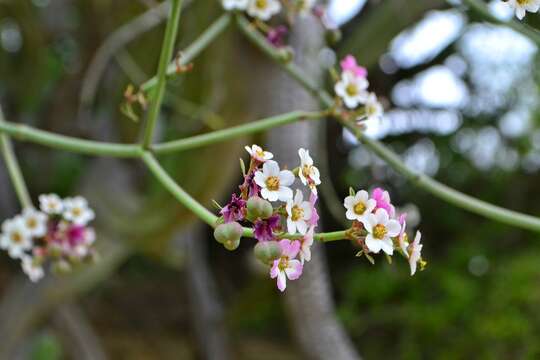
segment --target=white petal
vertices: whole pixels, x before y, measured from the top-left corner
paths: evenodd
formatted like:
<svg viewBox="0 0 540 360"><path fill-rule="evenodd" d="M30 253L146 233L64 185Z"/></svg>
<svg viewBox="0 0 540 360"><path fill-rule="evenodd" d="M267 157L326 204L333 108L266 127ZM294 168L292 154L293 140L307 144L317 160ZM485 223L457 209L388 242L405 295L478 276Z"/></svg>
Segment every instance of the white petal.
<svg viewBox="0 0 540 360"><path fill-rule="evenodd" d="M360 202L365 203L368 201L369 195L366 190L362 190L358 192L355 197L355 201L356 203Z"/></svg>
<svg viewBox="0 0 540 360"><path fill-rule="evenodd" d="M353 196L347 196L344 200L344 204L345 208L350 209L352 209L354 207L355 203L355 197Z"/></svg>
<svg viewBox="0 0 540 360"><path fill-rule="evenodd" d="M381 247L382 249L386 254L391 255L393 254L393 243L391 239L390 238L386 238L378 241L381 243Z"/></svg>
<svg viewBox="0 0 540 360"><path fill-rule="evenodd" d="M387 224L386 225L387 232L387 236L392 237L398 236L401 231L401 227L398 221L394 220L389 220Z"/></svg>
<svg viewBox="0 0 540 360"><path fill-rule="evenodd" d="M291 171L287 170L284 170L279 173L280 184L284 186L289 186L293 184L295 179L295 177L293 173Z"/></svg>
<svg viewBox="0 0 540 360"><path fill-rule="evenodd" d="M257 185L264 188L265 186L266 188L266 184L265 182L267 178L261 171L257 171L254 176L254 180Z"/></svg>
<svg viewBox="0 0 540 360"><path fill-rule="evenodd" d="M302 220L300 220L296 222L296 226L300 234L305 235L308 227L306 222Z"/></svg>
<svg viewBox="0 0 540 360"><path fill-rule="evenodd" d="M378 224L386 225L389 219L389 216L386 210L381 208L379 210L378 208L375 214L376 218Z"/></svg>
<svg viewBox="0 0 540 360"><path fill-rule="evenodd" d="M302 205L301 204L303 200L303 195L302 193L298 188L294 197L294 204L298 205Z"/></svg>
<svg viewBox="0 0 540 360"><path fill-rule="evenodd" d="M278 199L285 202L293 198L293 191L289 188L281 185L277 193L277 197L276 200L272 200L270 201L275 201Z"/></svg>
<svg viewBox="0 0 540 360"><path fill-rule="evenodd" d="M287 229L289 234L293 234L296 233L296 223L289 218L287 220Z"/></svg>
<svg viewBox="0 0 540 360"><path fill-rule="evenodd" d="M264 174L268 177L273 176L279 176L280 171L279 166L277 162L272 160L268 160L270 161L265 162L263 166L263 170Z"/></svg>
<svg viewBox="0 0 540 360"><path fill-rule="evenodd" d="M382 248L382 241L372 238L374 237L370 234L369 233L366 237L365 243L369 250L374 253L379 253Z"/></svg>

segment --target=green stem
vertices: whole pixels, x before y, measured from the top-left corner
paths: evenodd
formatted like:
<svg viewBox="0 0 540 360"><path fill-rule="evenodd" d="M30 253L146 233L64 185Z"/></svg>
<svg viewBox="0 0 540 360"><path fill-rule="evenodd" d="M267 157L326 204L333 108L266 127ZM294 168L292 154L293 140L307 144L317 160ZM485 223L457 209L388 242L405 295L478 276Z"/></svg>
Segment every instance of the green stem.
<svg viewBox="0 0 540 360"><path fill-rule="evenodd" d="M183 151L200 147L235 138L240 136L252 134L283 125L305 119L317 119L325 116L324 112L312 112L297 111L271 117L250 123L212 132L187 138L172 141L155 145L150 148L157 154L166 154L179 151Z"/></svg>
<svg viewBox="0 0 540 360"><path fill-rule="evenodd" d="M144 148L148 148L152 141L154 130L158 119L165 90L168 64L169 64L172 58L179 22L183 0L172 0L172 5L171 12L168 19L160 57L158 66L157 77L157 83L156 88L151 100L148 118L143 136L142 144Z"/></svg>
<svg viewBox="0 0 540 360"><path fill-rule="evenodd" d="M72 152L93 155L117 157L139 157L142 151L140 145L128 144L119 144L80 139L72 137L56 134L46 131L41 130L25 125L14 124L9 122L0 122L0 132L8 134L14 138L21 141L27 141L43 145L49 147Z"/></svg>
<svg viewBox="0 0 540 360"><path fill-rule="evenodd" d="M10 139L6 134L0 134L0 146L5 163L10 177L21 206L24 208L32 206L32 202L19 165ZM0 107L0 124L4 124L4 119L2 110Z"/></svg>
<svg viewBox="0 0 540 360"><path fill-rule="evenodd" d="M505 21L498 18L491 13L485 3L481 1L477 0L464 0L464 3L468 5L474 11L487 21L500 25L506 26L522 34L540 46L540 32L537 30L525 24L515 20Z"/></svg>
<svg viewBox="0 0 540 360"><path fill-rule="evenodd" d="M145 151L142 155L142 159L154 176L180 203L202 220L212 227L215 227L217 223L217 217L209 211L177 184L163 168L151 153Z"/></svg>
<svg viewBox="0 0 540 360"><path fill-rule="evenodd" d="M379 141L369 138L353 124L339 120L342 124L354 133L359 141L383 160L396 171L422 189L456 206L493 220L510 225L534 231L540 232L540 218L499 207L462 193L443 184L425 175L411 169L392 151ZM244 17L239 16L237 23L240 29L255 45L277 62L293 77L298 80L303 87L311 93L317 96L323 105L328 108L334 106L332 97L326 92L318 88L315 84L308 80L302 70L292 63L284 64L279 59L276 49L268 45L264 38L253 29Z"/></svg>
<svg viewBox="0 0 540 360"><path fill-rule="evenodd" d="M179 60L179 64L182 66L186 65L205 49L227 28L231 21L231 15L227 13L219 18L209 27L188 47L182 51L182 56ZM155 87L158 83L158 77L154 76L141 85L140 89L145 92L146 92ZM173 62L168 65L166 73L170 75L176 74L177 70L177 66L176 62Z"/></svg>

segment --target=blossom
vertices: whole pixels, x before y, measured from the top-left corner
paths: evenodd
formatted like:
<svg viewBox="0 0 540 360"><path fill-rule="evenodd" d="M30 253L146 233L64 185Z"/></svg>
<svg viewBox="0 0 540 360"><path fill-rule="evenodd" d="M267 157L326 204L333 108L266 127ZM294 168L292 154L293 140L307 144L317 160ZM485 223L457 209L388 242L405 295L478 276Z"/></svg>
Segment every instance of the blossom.
<svg viewBox="0 0 540 360"><path fill-rule="evenodd" d="M376 203L375 199L370 199L367 191L362 190L353 195L347 196L344 200L344 207L347 209L346 214L346 218L349 220L356 220L361 222L365 220L370 213L375 209Z"/></svg>
<svg viewBox="0 0 540 360"><path fill-rule="evenodd" d="M229 10L246 10L249 0L223 0L222 3L224 9Z"/></svg>
<svg viewBox="0 0 540 360"><path fill-rule="evenodd" d="M383 107L382 106L374 93L369 93L366 101L364 105L365 109L365 114L366 120L371 121L380 121L384 113Z"/></svg>
<svg viewBox="0 0 540 360"><path fill-rule="evenodd" d="M42 237L46 234L47 230L47 226L48 216L42 212L36 210L30 207L31 208L25 208L22 213L22 217L29 232L31 237Z"/></svg>
<svg viewBox="0 0 540 360"><path fill-rule="evenodd" d="M267 41L275 47L282 47L285 45L284 41L284 37L288 34L288 30L286 26L282 25L280 25L275 28L270 29L267 34Z"/></svg>
<svg viewBox="0 0 540 360"><path fill-rule="evenodd" d="M350 72L356 76L357 77L367 78L367 70L363 67L358 65L356 60L354 56L352 55L347 55L340 63L343 72Z"/></svg>
<svg viewBox="0 0 540 360"><path fill-rule="evenodd" d="M61 199L58 195L54 194L43 194L39 196L40 209L47 214L61 214L64 208L63 203Z"/></svg>
<svg viewBox="0 0 540 360"><path fill-rule="evenodd" d="M395 208L391 203L390 196L388 192L381 188L375 188L372 192L371 196L376 202L376 209L380 209L381 208L386 210L390 217L394 217L395 213Z"/></svg>
<svg viewBox="0 0 540 360"><path fill-rule="evenodd" d="M275 201L279 200L285 202L293 197L293 192L289 187L295 180L294 175L291 171L285 170L281 171L277 162L271 160L264 163L262 170L255 173L255 181L257 185L261 187L261 193L262 197L270 201Z"/></svg>
<svg viewBox="0 0 540 360"><path fill-rule="evenodd" d="M406 220L407 214L405 213L400 215L399 220L398 220L401 227L401 228L400 232L398 236L398 243L400 248L405 256L408 257L408 253L407 248L409 246L407 233L406 232Z"/></svg>
<svg viewBox="0 0 540 360"><path fill-rule="evenodd" d="M314 164L313 160L309 154L309 150L306 150L301 147L298 151L299 156L301 161L299 175L301 181L303 185L309 186L311 190L314 194L317 194L316 186L321 184L320 173L318 169L312 164Z"/></svg>
<svg viewBox="0 0 540 360"><path fill-rule="evenodd" d="M423 246L420 242L421 238L421 233L417 230L414 241L408 246L409 263L411 272L411 276L415 274L417 268L417 264L421 259L421 251Z"/></svg>
<svg viewBox="0 0 540 360"><path fill-rule="evenodd" d="M401 227L398 221L389 218L388 213L383 209L379 209L373 214L369 214L363 221L364 226L368 233L366 237L365 243L369 250L375 253L379 253L381 249L388 255L393 255L393 246L392 237L396 236L400 233Z"/></svg>
<svg viewBox="0 0 540 360"><path fill-rule="evenodd" d="M5 220L2 226L2 234L0 238L0 248L7 250L11 258L22 258L24 252L31 249L33 244L31 234L22 216L16 216L16 218Z"/></svg>
<svg viewBox="0 0 540 360"><path fill-rule="evenodd" d="M63 217L67 220L75 224L84 226L90 221L94 219L95 215L92 209L89 208L86 199L80 196L72 198L66 198L63 203L64 205Z"/></svg>
<svg viewBox="0 0 540 360"><path fill-rule="evenodd" d="M303 235L306 233L308 226L308 222L311 218L311 204L307 201L303 201L303 195L301 191L297 189L294 199L287 200L286 210L288 215L287 222L287 228L289 233L292 234L296 233L296 231Z"/></svg>
<svg viewBox="0 0 540 360"><path fill-rule="evenodd" d="M224 219L224 222L227 223L235 221L240 221L244 219L246 208L246 201L239 197L234 193L230 201L220 212Z"/></svg>
<svg viewBox="0 0 540 360"><path fill-rule="evenodd" d="M268 241L273 240L274 236L273 231L279 228L280 224L280 219L279 215L274 215L266 219L258 219L254 224L254 234L255 238L259 241Z"/></svg>
<svg viewBox="0 0 540 360"><path fill-rule="evenodd" d="M522 20L525 16L527 11L534 13L539 11L540 7L540 0L510 0L506 2L515 12L517 19Z"/></svg>
<svg viewBox="0 0 540 360"><path fill-rule="evenodd" d="M286 239L284 239L279 242L282 252L280 259L274 260L273 265L270 271L270 275L272 279L277 278L277 287L282 293L286 288L286 282L287 278L290 280L296 280L302 275L303 267L301 261L295 259L299 252L301 245L299 241L293 241Z"/></svg>
<svg viewBox="0 0 540 360"><path fill-rule="evenodd" d="M359 104L363 103L367 100L368 94L366 90L369 85L368 81L364 78L355 76L352 72L347 71L343 72L340 80L335 86L335 91L338 96L343 100L345 104L348 108L352 109L356 108Z"/></svg>
<svg viewBox="0 0 540 360"><path fill-rule="evenodd" d="M314 226L310 226L308 230L304 236L300 239L301 245L299 253L300 260L303 265L304 263L305 262L309 262L311 259L311 246L313 245L314 239Z"/></svg>
<svg viewBox="0 0 540 360"><path fill-rule="evenodd" d="M43 278L44 274L44 269L35 258L29 255L23 255L21 262L22 267L23 271L29 278L32 282L36 282Z"/></svg>
<svg viewBox="0 0 540 360"><path fill-rule="evenodd" d="M275 15L281 11L281 4L279 0L250 0L247 9L247 13L251 16L259 19L265 21L269 20L273 15Z"/></svg>
<svg viewBox="0 0 540 360"><path fill-rule="evenodd" d="M317 194L312 193L311 192L309 201L310 203L311 213L311 217L308 222L309 226L317 227L319 219L318 211L317 210L316 205L318 198Z"/></svg>
<svg viewBox="0 0 540 360"><path fill-rule="evenodd" d="M254 144L251 147L247 146L245 147L246 151L250 154L252 158L260 162L264 162L273 158L273 154L269 152L265 151L260 147L259 146Z"/></svg>

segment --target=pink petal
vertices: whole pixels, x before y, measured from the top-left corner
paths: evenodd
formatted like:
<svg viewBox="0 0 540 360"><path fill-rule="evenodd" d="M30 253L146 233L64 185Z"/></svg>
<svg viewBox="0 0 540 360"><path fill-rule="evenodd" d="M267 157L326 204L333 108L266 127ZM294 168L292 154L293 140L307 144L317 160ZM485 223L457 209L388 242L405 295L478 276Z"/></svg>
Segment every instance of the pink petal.
<svg viewBox="0 0 540 360"><path fill-rule="evenodd" d="M285 270L285 272L287 276L290 280L295 280L299 278L302 274L303 268L303 266L301 262L297 260L291 260L289 261L289 265Z"/></svg>
<svg viewBox="0 0 540 360"><path fill-rule="evenodd" d="M278 289L282 292L286 289L286 276L284 272L279 272L277 276L277 285Z"/></svg>

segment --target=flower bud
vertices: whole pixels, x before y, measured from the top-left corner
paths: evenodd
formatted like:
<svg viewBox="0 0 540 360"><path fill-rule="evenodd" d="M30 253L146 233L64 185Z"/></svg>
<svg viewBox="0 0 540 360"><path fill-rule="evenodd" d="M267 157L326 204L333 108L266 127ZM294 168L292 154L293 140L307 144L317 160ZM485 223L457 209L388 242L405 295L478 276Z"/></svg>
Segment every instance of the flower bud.
<svg viewBox="0 0 540 360"><path fill-rule="evenodd" d="M64 274L69 273L72 269L70 263L63 259L62 259L55 261L52 265L52 269L53 273L58 274Z"/></svg>
<svg viewBox="0 0 540 360"><path fill-rule="evenodd" d="M259 197L255 196L250 198L247 202L247 217L249 220L254 221L259 218L266 219L270 217L273 213L273 208L271 204L267 201Z"/></svg>
<svg viewBox="0 0 540 360"><path fill-rule="evenodd" d="M236 238L238 239L226 240L227 241L223 242L223 245L227 250L232 251L236 250L239 247L240 243L240 238Z"/></svg>
<svg viewBox="0 0 540 360"><path fill-rule="evenodd" d="M239 242L243 232L243 228L239 223L235 222L229 222L231 223L222 224L216 227L214 234L215 239L220 243L226 246L232 247L233 243ZM235 248L238 246L237 244ZM228 243L228 245L225 244Z"/></svg>
<svg viewBox="0 0 540 360"><path fill-rule="evenodd" d="M279 59L283 63L285 64L289 63L293 60L295 55L294 50L290 47L283 47L278 49Z"/></svg>
<svg viewBox="0 0 540 360"><path fill-rule="evenodd" d="M254 248L255 257L265 264L269 265L275 260L281 257L282 251L280 246L277 241L264 241L256 244Z"/></svg>
<svg viewBox="0 0 540 360"><path fill-rule="evenodd" d="M326 40L327 42L330 46L335 45L341 41L342 35L341 31L338 29L328 29L325 34Z"/></svg>

